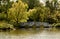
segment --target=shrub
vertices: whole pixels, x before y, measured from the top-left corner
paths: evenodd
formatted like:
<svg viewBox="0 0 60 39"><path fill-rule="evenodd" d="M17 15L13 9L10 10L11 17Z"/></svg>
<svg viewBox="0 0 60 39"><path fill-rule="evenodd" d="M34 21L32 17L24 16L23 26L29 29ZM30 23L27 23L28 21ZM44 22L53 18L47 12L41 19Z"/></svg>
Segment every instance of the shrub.
<svg viewBox="0 0 60 39"><path fill-rule="evenodd" d="M54 27L60 26L60 23L55 23L51 25L54 26L56 26Z"/></svg>
<svg viewBox="0 0 60 39"><path fill-rule="evenodd" d="M4 22L0 22L0 29L5 29L3 28L8 29L8 28L13 29L14 27L14 26L10 24Z"/></svg>
<svg viewBox="0 0 60 39"><path fill-rule="evenodd" d="M6 19L6 14L4 13L0 13L0 20L2 20Z"/></svg>

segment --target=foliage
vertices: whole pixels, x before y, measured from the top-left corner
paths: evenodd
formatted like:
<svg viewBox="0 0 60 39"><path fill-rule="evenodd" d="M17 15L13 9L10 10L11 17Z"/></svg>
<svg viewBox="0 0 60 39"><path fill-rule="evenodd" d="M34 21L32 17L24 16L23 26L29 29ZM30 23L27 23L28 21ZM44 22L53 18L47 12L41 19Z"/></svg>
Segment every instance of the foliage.
<svg viewBox="0 0 60 39"><path fill-rule="evenodd" d="M47 21L46 18L47 20L47 16L48 16L50 11L49 10L49 9L43 6L44 7L39 7L29 10L30 15L30 19L32 19L34 21L38 21L42 22L45 21L43 22ZM47 12L48 12L48 13L47 14Z"/></svg>
<svg viewBox="0 0 60 39"><path fill-rule="evenodd" d="M30 16L29 16L31 20L36 21L37 18L36 13L37 10L35 9L30 9L29 12Z"/></svg>
<svg viewBox="0 0 60 39"><path fill-rule="evenodd" d="M39 21L39 22L48 22L48 23L56 25L55 24L59 24L60 23L60 10L58 10L58 1L56 0L49 1L50 0L46 1L45 6L44 7L42 3L41 4L39 0L18 0L16 2L10 2L10 0L4 0L4 1L3 0L0 0L0 1L2 1L2 3L0 2L0 21L6 20L5 21L8 21L8 23L4 23L4 26L5 24L7 25L8 24L10 23L10 24L17 25L18 26L19 23L22 22L34 21L35 22L35 21ZM3 23L2 23L2 26L3 26ZM54 24L54 23L56 23ZM0 24L1 24L1 23Z"/></svg>
<svg viewBox="0 0 60 39"><path fill-rule="evenodd" d="M49 7L51 13L53 13L53 11L58 9L58 0L53 0L49 1L50 0L46 1L46 7Z"/></svg>
<svg viewBox="0 0 60 39"><path fill-rule="evenodd" d="M50 14L50 17L49 15L47 21L52 24L55 23L60 23L60 15L59 11L54 11L54 14Z"/></svg>
<svg viewBox="0 0 60 39"><path fill-rule="evenodd" d="M42 4L40 4L40 0L21 0L24 2L28 4L29 8L29 9L33 9L34 7L38 7Z"/></svg>
<svg viewBox="0 0 60 39"><path fill-rule="evenodd" d="M5 1L1 0L0 3L0 13L5 12L3 13L7 13L8 10L11 6L13 2L10 2L10 0L3 0ZM1 2L2 2L2 3L1 4Z"/></svg>
<svg viewBox="0 0 60 39"><path fill-rule="evenodd" d="M60 23L55 23L51 25L55 27L57 26L60 26Z"/></svg>
<svg viewBox="0 0 60 39"><path fill-rule="evenodd" d="M1 22L0 20L0 28L12 28L10 29L14 28L14 26L5 22Z"/></svg>
<svg viewBox="0 0 60 39"><path fill-rule="evenodd" d="M4 13L0 13L0 20L5 20L6 18L6 14Z"/></svg>
<svg viewBox="0 0 60 39"><path fill-rule="evenodd" d="M17 24L21 22L27 22L28 18L28 12L27 11L28 5L22 2L23 1L18 1L16 4L16 2L11 6L13 7L9 9L8 14L8 19L10 19L10 22L17 23Z"/></svg>

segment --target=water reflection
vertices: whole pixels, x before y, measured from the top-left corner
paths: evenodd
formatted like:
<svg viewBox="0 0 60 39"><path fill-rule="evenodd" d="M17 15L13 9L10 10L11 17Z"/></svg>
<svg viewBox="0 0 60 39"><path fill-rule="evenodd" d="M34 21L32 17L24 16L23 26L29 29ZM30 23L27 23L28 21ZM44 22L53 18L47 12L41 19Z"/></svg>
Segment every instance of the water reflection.
<svg viewBox="0 0 60 39"><path fill-rule="evenodd" d="M38 28L34 29L31 28L27 29L26 29L22 28L24 29L20 29L13 31L15 30L3 32L0 32L0 39L60 39L60 33L59 29L54 28L54 29L45 28L43 29Z"/></svg>

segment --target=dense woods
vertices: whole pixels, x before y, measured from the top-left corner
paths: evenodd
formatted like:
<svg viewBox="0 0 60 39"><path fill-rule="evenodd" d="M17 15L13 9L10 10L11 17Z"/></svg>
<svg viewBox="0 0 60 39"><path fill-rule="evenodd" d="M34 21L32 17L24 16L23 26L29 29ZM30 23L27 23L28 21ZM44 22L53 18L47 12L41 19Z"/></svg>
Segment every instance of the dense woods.
<svg viewBox="0 0 60 39"><path fill-rule="evenodd" d="M57 24L59 25L60 21L60 2L57 0L51 0L53 1L46 0L45 5L44 4L39 1L41 0L17 0L14 2L15 1L5 0L0 0L0 29L2 25L3 26L6 26L7 27L12 25L13 26L18 26L20 24L18 23L25 22L31 22L29 21L33 22L31 21L36 22L46 22L53 25L53 24L56 25L54 24L58 25ZM9 24L8 26L5 25ZM3 24L4 24L4 25L3 25Z"/></svg>

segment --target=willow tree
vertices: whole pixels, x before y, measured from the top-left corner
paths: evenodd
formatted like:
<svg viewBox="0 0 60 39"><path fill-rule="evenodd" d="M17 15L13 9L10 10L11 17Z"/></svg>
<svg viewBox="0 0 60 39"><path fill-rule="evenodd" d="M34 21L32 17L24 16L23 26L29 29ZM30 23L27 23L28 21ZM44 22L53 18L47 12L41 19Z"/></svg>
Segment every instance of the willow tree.
<svg viewBox="0 0 60 39"><path fill-rule="evenodd" d="M28 5L19 0L19 1L14 3L12 6L13 7L9 9L8 14L8 19L10 19L10 22L13 23L17 23L17 24L21 22L27 22L28 18L28 12L27 11Z"/></svg>

